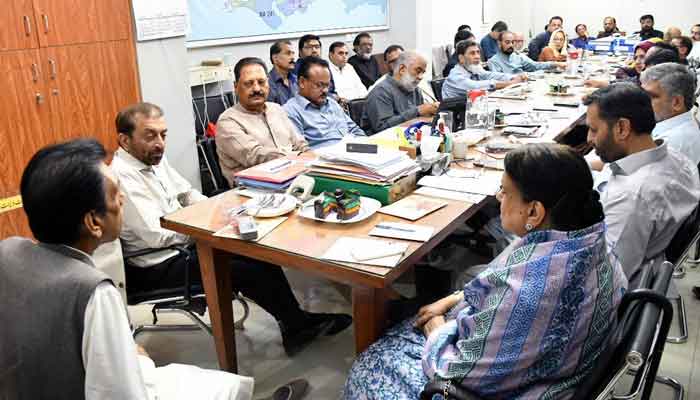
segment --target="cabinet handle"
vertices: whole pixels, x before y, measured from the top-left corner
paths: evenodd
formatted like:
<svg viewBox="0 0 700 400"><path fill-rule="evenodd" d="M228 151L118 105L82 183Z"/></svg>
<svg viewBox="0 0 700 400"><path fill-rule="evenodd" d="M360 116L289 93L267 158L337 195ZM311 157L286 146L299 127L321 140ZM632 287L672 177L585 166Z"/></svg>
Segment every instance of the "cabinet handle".
<svg viewBox="0 0 700 400"><path fill-rule="evenodd" d="M38 82L39 78L39 73L38 66L36 63L32 63L31 67L32 69L32 78L34 82Z"/></svg>
<svg viewBox="0 0 700 400"><path fill-rule="evenodd" d="M53 88L52 93L54 96L58 96L60 93L58 89L54 89Z"/></svg>
<svg viewBox="0 0 700 400"><path fill-rule="evenodd" d="M29 16L24 15L23 18L25 30L26 37L31 35L31 24Z"/></svg>
<svg viewBox="0 0 700 400"><path fill-rule="evenodd" d="M57 76L57 72L56 63L54 60L50 59L49 58L50 74L50 78L53 80L55 80Z"/></svg>
<svg viewBox="0 0 700 400"><path fill-rule="evenodd" d="M48 33L49 31L49 18L47 14L42 14L43 21L44 23L45 33Z"/></svg>
<svg viewBox="0 0 700 400"><path fill-rule="evenodd" d="M44 98L42 94L40 93L36 93L36 96L35 94L37 104L40 105L44 102Z"/></svg>

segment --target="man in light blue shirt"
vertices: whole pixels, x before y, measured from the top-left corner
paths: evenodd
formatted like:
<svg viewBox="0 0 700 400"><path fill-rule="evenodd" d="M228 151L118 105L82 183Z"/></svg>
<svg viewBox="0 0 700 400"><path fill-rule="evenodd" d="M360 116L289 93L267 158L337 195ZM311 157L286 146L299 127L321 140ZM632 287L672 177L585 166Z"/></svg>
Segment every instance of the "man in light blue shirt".
<svg viewBox="0 0 700 400"><path fill-rule="evenodd" d="M497 72L486 71L481 65L481 53L479 47L476 42L469 40L458 42L454 53L458 56L459 64L451 70L449 75L443 84L442 91L442 95L445 99L454 97L465 96L467 91L474 89L494 90L503 88L513 84L525 81L528 78L524 75L517 75L505 74Z"/></svg>
<svg viewBox="0 0 700 400"><path fill-rule="evenodd" d="M661 140L652 140L651 133L655 127L654 112L649 95L633 83L619 83L598 90L584 100L587 110L588 139L602 161L607 163L611 173L607 182L596 182L595 189L599 192L605 215L605 222L607 227L606 240L610 251L620 262L633 288L637 284L644 266L665 256L665 251L679 228L698 205L700 198L700 180L697 167L683 155L673 149Z"/></svg>
<svg viewBox="0 0 700 400"><path fill-rule="evenodd" d="M507 24L502 21L498 21L491 27L491 32L483 37L480 42L480 46L482 51L483 59L485 61L489 59L497 53L499 49L498 40L501 33L508 30Z"/></svg>
<svg viewBox="0 0 700 400"><path fill-rule="evenodd" d="M691 112L695 100L696 80L694 74L686 66L676 63L662 63L647 69L641 75L642 88L650 95L657 124L651 135L655 139L663 139L669 147L683 154L697 166L700 161L700 131Z"/></svg>
<svg viewBox="0 0 700 400"><path fill-rule="evenodd" d="M300 60L298 81L299 93L287 102L284 107L292 123L304 136L312 149L332 144L349 135L358 136L365 136L365 132L348 116L337 102L328 96L328 92L330 84L330 75L328 63L317 57L310 56Z"/></svg>
<svg viewBox="0 0 700 400"><path fill-rule="evenodd" d="M499 40L499 45L500 51L488 60L488 65L491 71L512 74L517 74L525 72L532 72L540 70L549 70L557 68L566 68L566 63L562 62L539 62L533 61L528 57L514 51L514 36L512 32L505 31L501 33Z"/></svg>

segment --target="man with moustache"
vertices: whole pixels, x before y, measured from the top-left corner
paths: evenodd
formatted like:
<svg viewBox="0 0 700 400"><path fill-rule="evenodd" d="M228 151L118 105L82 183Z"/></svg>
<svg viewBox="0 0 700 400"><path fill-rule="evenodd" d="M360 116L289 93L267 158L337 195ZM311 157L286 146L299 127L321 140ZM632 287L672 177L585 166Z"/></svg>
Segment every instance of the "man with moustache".
<svg viewBox="0 0 700 400"><path fill-rule="evenodd" d="M299 93L285 104L284 108L298 131L302 132L312 149L336 143L347 136L365 136L365 134L334 99L328 97L328 88L330 84L330 75L328 71L328 62L316 57L306 57L301 60L299 72Z"/></svg>
<svg viewBox="0 0 700 400"><path fill-rule="evenodd" d="M604 19L603 24L604 30L599 32L597 36L598 39L608 37L618 33L622 34L616 24L616 20L613 16L609 16Z"/></svg>
<svg viewBox="0 0 700 400"><path fill-rule="evenodd" d="M366 32L362 32L356 36L353 42L353 47L355 54L347 62L352 65L362 81L366 88L368 88L373 85L380 76L379 66L377 60L372 56L373 46L373 40L370 34Z"/></svg>
<svg viewBox="0 0 700 400"><path fill-rule="evenodd" d="M367 97L367 106L366 111L372 131L376 133L400 124L414 118L433 116L437 111L440 103L424 103L424 99L418 86L422 79L427 67L427 62L425 58L414 51L404 51L398 58L393 68L392 76L386 79L372 90Z"/></svg>
<svg viewBox="0 0 700 400"><path fill-rule="evenodd" d="M265 64L259 58L242 58L234 68L235 81L234 88L240 102L228 109L219 117L217 124L216 146L222 172L232 186L234 183L234 174L239 171L274 159L308 150L308 144L291 123L282 107L275 103L267 102L269 87Z"/></svg>
<svg viewBox="0 0 700 400"><path fill-rule="evenodd" d="M277 41L270 48L270 60L274 66L269 72L269 83L270 89L267 101L283 105L298 92L297 78L294 73L295 63L295 52L290 41Z"/></svg>
<svg viewBox="0 0 700 400"><path fill-rule="evenodd" d="M444 99L461 96L465 96L468 90L477 89L495 90L528 80L524 74L518 75L505 74L491 71L486 71L481 65L481 52L479 46L476 42L469 40L458 42L456 49L459 59L459 64L451 71L442 88L442 95Z"/></svg>
<svg viewBox="0 0 700 400"><path fill-rule="evenodd" d="M533 72L539 70L548 70L567 67L565 62L538 62L534 61L522 54L514 52L514 36L512 32L505 31L501 33L499 40L499 52L488 61L488 65L491 71L509 74L519 74L525 72Z"/></svg>
<svg viewBox="0 0 700 400"><path fill-rule="evenodd" d="M658 30L654 29L654 19L653 15L647 14L640 17L640 31L634 32L634 34L639 36L642 41L647 40L653 38L664 39L664 33Z"/></svg>
<svg viewBox="0 0 700 400"><path fill-rule="evenodd" d="M298 43L299 53L299 59L296 61L294 69L294 75L299 76L300 61L302 58L312 56L321 58L322 44L319 36L311 34L301 36ZM341 98L336 91L333 77L332 75L329 90L329 95L343 104L347 103L347 99Z"/></svg>

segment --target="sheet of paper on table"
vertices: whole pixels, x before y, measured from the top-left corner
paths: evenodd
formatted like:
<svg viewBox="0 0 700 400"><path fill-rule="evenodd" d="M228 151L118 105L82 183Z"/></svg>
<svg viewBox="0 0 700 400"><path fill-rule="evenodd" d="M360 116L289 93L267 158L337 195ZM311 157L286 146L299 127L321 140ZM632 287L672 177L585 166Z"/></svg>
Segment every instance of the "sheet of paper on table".
<svg viewBox="0 0 700 400"><path fill-rule="evenodd" d="M408 243L395 242L382 240L347 237L340 237L335 242L320 258L333 261L363 264L387 267L395 267L399 263L408 247Z"/></svg>
<svg viewBox="0 0 700 400"><path fill-rule="evenodd" d="M418 181L418 186L426 186L439 189L476 194L483 195L492 196L496 194L500 187L500 177L495 177L489 173L476 178L454 178L446 175L438 176L426 175Z"/></svg>
<svg viewBox="0 0 700 400"><path fill-rule="evenodd" d="M446 202L433 200L420 196L410 196L377 210L381 213L413 221L417 220L447 205Z"/></svg>
<svg viewBox="0 0 700 400"><path fill-rule="evenodd" d="M454 191L441 189L425 186L415 189L414 193L420 195L446 199L458 201L462 201L474 204L477 204L484 200L485 195L468 193Z"/></svg>
<svg viewBox="0 0 700 400"><path fill-rule="evenodd" d="M258 237L252 242L258 242L271 232L289 218L285 216L279 216L281 217L269 218L255 218L258 232ZM241 239L237 232L237 229L230 224L228 224L221 229L213 234L212 236L236 239L241 240Z"/></svg>

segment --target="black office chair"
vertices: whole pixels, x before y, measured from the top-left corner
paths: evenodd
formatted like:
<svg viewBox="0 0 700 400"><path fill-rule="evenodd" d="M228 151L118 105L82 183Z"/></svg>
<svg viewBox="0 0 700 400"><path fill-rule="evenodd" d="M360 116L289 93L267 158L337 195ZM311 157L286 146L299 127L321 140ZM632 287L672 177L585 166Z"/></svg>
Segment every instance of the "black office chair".
<svg viewBox="0 0 700 400"><path fill-rule="evenodd" d="M639 288L629 291L625 294L617 311L617 320L605 346L592 372L577 388L572 400L608 399L625 375L635 375L630 393L643 393L641 399L646 400L650 398L663 351L666 336L671 324L673 309L665 294L672 278L673 266L667 261L655 268L651 266L644 271ZM442 395L447 400L480 400L484 399L462 387L458 381L433 380L426 385L420 396L420 400L430 400L435 395ZM665 382L660 377L659 382L673 385L676 381ZM682 386L680 396L676 399L683 399Z"/></svg>
<svg viewBox="0 0 700 400"><path fill-rule="evenodd" d="M442 91L442 87L446 78L442 78L438 79L435 79L429 82L437 100L441 102L443 100Z"/></svg>
<svg viewBox="0 0 700 400"><path fill-rule="evenodd" d="M365 132L369 132L370 127L369 122L366 116L365 112L367 101L364 97L363 99L356 99L348 101L348 110L350 118Z"/></svg>
<svg viewBox="0 0 700 400"><path fill-rule="evenodd" d="M134 337L143 332L196 330L201 329L212 335L211 327L200 318L206 313L206 300L201 284L190 284L189 271L186 267L183 286L174 288L147 290L134 289L134 285L129 285L130 278L128 274L129 268L126 268L126 282L127 304L131 306L140 305L152 305L153 325L140 325L133 330ZM131 265L130 260L134 258L162 251L167 249L177 251L179 255L188 258L192 256L190 248L180 245L175 245L164 248L154 249L146 249L130 252L123 252L125 266ZM183 315L193 321L195 325L158 325L158 313L175 313ZM243 317L234 323L234 329L244 329L244 323L250 313L249 304L240 296L234 293L234 300L238 300L242 305L244 313Z"/></svg>
<svg viewBox="0 0 700 400"><path fill-rule="evenodd" d="M223 175L220 167L218 155L216 149L216 143L214 138L206 137L198 140L197 144L200 158L203 193L210 197L231 189L230 185Z"/></svg>
<svg viewBox="0 0 700 400"><path fill-rule="evenodd" d="M230 94L226 92L223 96L221 95L202 97L192 99L193 108L193 112L195 119L195 130L198 137L202 137L205 135L206 127L209 122L216 124L220 115L233 104L230 100Z"/></svg>

